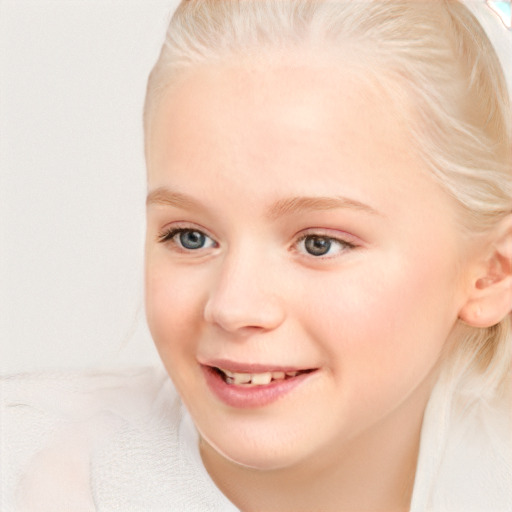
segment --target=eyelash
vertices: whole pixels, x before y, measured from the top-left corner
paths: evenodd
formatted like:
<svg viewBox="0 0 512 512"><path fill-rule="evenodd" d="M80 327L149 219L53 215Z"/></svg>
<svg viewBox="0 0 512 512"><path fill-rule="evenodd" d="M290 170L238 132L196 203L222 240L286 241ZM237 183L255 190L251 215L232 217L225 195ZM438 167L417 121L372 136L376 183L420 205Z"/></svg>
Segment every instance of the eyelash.
<svg viewBox="0 0 512 512"><path fill-rule="evenodd" d="M324 233L318 232L310 232L302 235L294 244L294 248L303 255L317 259L330 259L334 258L340 254L352 250L357 249L357 245L345 239L334 237ZM327 240L329 243L328 251L330 251L332 244L336 245L339 249L337 253L333 255L323 254L319 255L315 255L305 250L303 251L298 251L297 247L301 244L305 243L307 239Z"/></svg>
<svg viewBox="0 0 512 512"><path fill-rule="evenodd" d="M309 232L302 235L294 242L293 249L298 252L303 256L310 257L317 260L335 258L338 254L356 249L357 245L345 239L334 237L324 233L318 232ZM180 252L191 253L207 248L217 247L218 245L211 237L199 229L195 229L191 227L171 227L158 235L157 239L159 243L172 243ZM197 249L185 248L175 237L184 233L197 233L201 235L206 239L211 241L212 245L209 247L198 247ZM309 239L314 239L328 241L329 245L326 254L321 254L315 255L306 250L302 251L298 250L299 245L304 243ZM340 249L336 255L328 255L333 243Z"/></svg>
<svg viewBox="0 0 512 512"><path fill-rule="evenodd" d="M217 243L205 233L199 229L195 229L191 227L172 227L167 229L163 232L159 234L157 238L159 243L171 243L179 250L183 252L193 252L196 250L202 249L205 247L201 247L197 249L190 249L182 246L176 239L177 236L184 233L199 233L207 239L211 240L216 247Z"/></svg>

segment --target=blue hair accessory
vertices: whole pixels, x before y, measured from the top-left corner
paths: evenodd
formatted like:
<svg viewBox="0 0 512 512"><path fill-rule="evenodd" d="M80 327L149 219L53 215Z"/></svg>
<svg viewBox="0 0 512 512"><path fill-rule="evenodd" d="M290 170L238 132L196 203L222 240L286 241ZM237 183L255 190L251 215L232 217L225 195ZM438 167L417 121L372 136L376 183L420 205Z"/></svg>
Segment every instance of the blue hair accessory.
<svg viewBox="0 0 512 512"><path fill-rule="evenodd" d="M508 30L512 30L512 9L510 0L506 1L499 1L487 0L486 3L490 8L490 9L496 13L503 23Z"/></svg>
<svg viewBox="0 0 512 512"><path fill-rule="evenodd" d="M468 7L476 17L487 35L496 52L502 67L508 87L510 97L512 100L512 39L511 0L504 1L486 0L462 0L464 4Z"/></svg>

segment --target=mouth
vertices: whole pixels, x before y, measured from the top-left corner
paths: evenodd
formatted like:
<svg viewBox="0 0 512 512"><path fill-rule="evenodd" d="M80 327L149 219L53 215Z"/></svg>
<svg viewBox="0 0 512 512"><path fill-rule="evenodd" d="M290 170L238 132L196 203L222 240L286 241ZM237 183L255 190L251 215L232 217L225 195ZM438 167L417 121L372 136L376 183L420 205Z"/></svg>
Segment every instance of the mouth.
<svg viewBox="0 0 512 512"><path fill-rule="evenodd" d="M290 371L272 371L253 373L234 372L220 367L212 367L213 372L219 375L226 384L245 387L250 387L267 386L273 383L277 383L289 380L304 374L313 372L315 369L298 370Z"/></svg>
<svg viewBox="0 0 512 512"><path fill-rule="evenodd" d="M243 409L264 407L288 395L296 388L301 388L320 371L320 367L307 369L290 366L279 366L262 364L240 363L224 360L218 360L200 364L206 383L212 393L225 404L234 408Z"/></svg>

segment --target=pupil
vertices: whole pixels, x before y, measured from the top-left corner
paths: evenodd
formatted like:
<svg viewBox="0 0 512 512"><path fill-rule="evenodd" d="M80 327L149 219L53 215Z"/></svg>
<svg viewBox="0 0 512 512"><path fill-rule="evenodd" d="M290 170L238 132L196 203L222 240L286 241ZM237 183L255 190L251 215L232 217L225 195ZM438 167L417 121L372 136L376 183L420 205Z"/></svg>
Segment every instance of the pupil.
<svg viewBox="0 0 512 512"><path fill-rule="evenodd" d="M312 236L305 239L305 244L306 250L312 255L317 256L321 256L326 254L330 250L332 243L330 239L325 237Z"/></svg>
<svg viewBox="0 0 512 512"><path fill-rule="evenodd" d="M180 242L183 247L187 249L198 249L204 246L205 240L205 235L200 232L196 231L186 231L181 233L180 234Z"/></svg>

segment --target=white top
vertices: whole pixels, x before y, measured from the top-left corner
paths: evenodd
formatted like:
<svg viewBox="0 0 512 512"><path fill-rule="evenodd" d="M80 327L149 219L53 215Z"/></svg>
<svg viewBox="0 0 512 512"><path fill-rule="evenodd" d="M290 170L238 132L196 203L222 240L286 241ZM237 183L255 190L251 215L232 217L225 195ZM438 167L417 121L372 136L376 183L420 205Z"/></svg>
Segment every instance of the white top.
<svg viewBox="0 0 512 512"><path fill-rule="evenodd" d="M5 377L0 381L2 402L0 434L1 442L1 512L88 512L92 511L153 512L233 512L237 510L216 487L205 470L199 454L197 432L164 370L159 368L145 368L111 373L37 374ZM460 397L455 398L438 384L432 395L425 416L411 512L512 512L512 446L511 397L502 397L494 402L479 400L468 403Z"/></svg>

